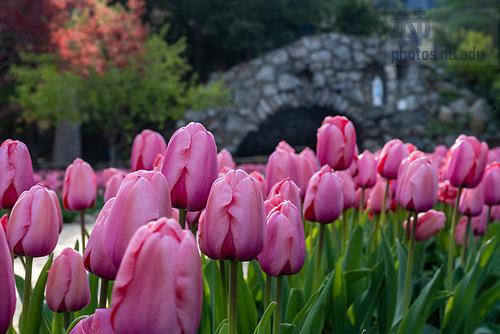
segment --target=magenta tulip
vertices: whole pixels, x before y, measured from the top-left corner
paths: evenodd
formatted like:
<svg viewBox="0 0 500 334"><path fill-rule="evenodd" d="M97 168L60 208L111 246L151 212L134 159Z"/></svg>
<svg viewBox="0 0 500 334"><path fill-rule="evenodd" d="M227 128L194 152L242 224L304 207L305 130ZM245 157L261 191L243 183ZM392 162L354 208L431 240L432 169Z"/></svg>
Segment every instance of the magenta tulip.
<svg viewBox="0 0 500 334"><path fill-rule="evenodd" d="M387 180L381 177L378 177L377 181L374 187L370 189L370 191L367 195L367 205L370 209L371 212L378 214L382 213L383 201ZM392 196L391 190L389 189L388 198L386 202L385 212L388 212L391 206Z"/></svg>
<svg viewBox="0 0 500 334"><path fill-rule="evenodd" d="M274 276L285 275L292 275L298 273L301 269L304 263L305 255L305 239L304 232L300 210L289 201L284 201L271 212L267 218L267 236L264 248L262 252L257 258L263 271L268 275Z"/></svg>
<svg viewBox="0 0 500 334"><path fill-rule="evenodd" d="M51 191L39 184L22 193L12 210L7 226L7 239L10 249L14 254L29 257L40 257L49 255L55 249L58 239L60 224L59 213Z"/></svg>
<svg viewBox="0 0 500 334"><path fill-rule="evenodd" d="M377 163L373 154L370 151L366 150L358 157L358 173L356 179L358 186L362 188L370 188L374 186L376 182L377 178Z"/></svg>
<svg viewBox="0 0 500 334"><path fill-rule="evenodd" d="M487 166L484 173L481 183L484 185L484 200L485 204L491 206L495 205L500 204L500 163L494 163Z"/></svg>
<svg viewBox="0 0 500 334"><path fill-rule="evenodd" d="M110 319L111 313L111 309L96 309L95 313L82 320L71 330L70 334L113 334L114 331L111 325Z"/></svg>
<svg viewBox="0 0 500 334"><path fill-rule="evenodd" d="M133 143L131 154L131 165L132 171L143 170L153 170L154 164L158 154L164 154L166 149L166 142L162 135L157 132L147 129L136 136Z"/></svg>
<svg viewBox="0 0 500 334"><path fill-rule="evenodd" d="M89 304L90 300L90 291L88 278L83 263L82 256L75 250L71 248L65 248L54 260L48 273L46 292L46 298L48 307L55 312L75 312L81 310Z"/></svg>
<svg viewBox="0 0 500 334"><path fill-rule="evenodd" d="M484 201L484 186L480 183L477 187L473 188L465 188L462 192L459 203L458 211L463 215L470 216L476 216L480 215L483 209Z"/></svg>
<svg viewBox="0 0 500 334"><path fill-rule="evenodd" d="M308 221L317 222L324 224L331 223L338 219L343 209L343 195L342 191L343 181L340 177L335 174L329 165L325 165L311 177L306 192L303 206L304 216Z"/></svg>
<svg viewBox="0 0 500 334"><path fill-rule="evenodd" d="M235 168L235 163L231 154L227 149L222 149L217 155L218 165L218 169L221 170L225 167L226 167L230 170Z"/></svg>
<svg viewBox="0 0 500 334"><path fill-rule="evenodd" d="M166 178L170 191L170 196L172 200L172 206L189 211L198 211L204 209L213 181L217 178L218 172L217 152L215 141L213 135L204 128L201 124L192 122L185 127L178 129L171 138L168 144L165 155L162 171Z"/></svg>
<svg viewBox="0 0 500 334"><path fill-rule="evenodd" d="M79 211L88 209L94 206L96 199L97 184L96 180L96 176L91 166L86 162L79 158L76 158L72 164L67 167L65 174L63 186L63 205L66 210L71 211Z"/></svg>
<svg viewBox="0 0 500 334"><path fill-rule="evenodd" d="M131 240L123 259L123 264L119 269L113 289L111 301L111 323L116 333L180 333L193 334L197 332L201 316L203 295L201 263L195 238L190 231L181 229L177 221L163 217L142 227L136 232Z"/></svg>
<svg viewBox="0 0 500 334"><path fill-rule="evenodd" d="M318 160L321 166L328 164L332 168L336 170L343 170L349 168L354 158L356 142L356 133L352 122L343 116L327 116L323 121L322 125L317 131L317 145L316 150Z"/></svg>
<svg viewBox="0 0 500 334"><path fill-rule="evenodd" d="M217 179L214 183L208 199L204 220L200 219L198 230L199 244L201 252L213 259L248 261L255 259L262 250L266 239L266 215L264 203L258 183L245 172L239 169L230 171L222 178Z"/></svg>
<svg viewBox="0 0 500 334"><path fill-rule="evenodd" d="M425 157L418 154L418 151L414 151L409 157L404 159L400 166L397 180L396 201L405 209L409 211L424 212L433 208L437 201L438 191L438 172L435 166Z"/></svg>
<svg viewBox="0 0 500 334"><path fill-rule="evenodd" d="M99 214L91 233L83 256L85 268L97 276L109 280L114 280L118 269L114 266L104 250L104 242L103 235L104 227L107 222L111 208L116 198L112 198L106 202Z"/></svg>
<svg viewBox="0 0 500 334"><path fill-rule="evenodd" d="M4 234L6 233L7 229L8 218L7 214L4 214L0 219L0 225L3 230Z"/></svg>
<svg viewBox="0 0 500 334"><path fill-rule="evenodd" d="M0 296L2 296L2 301L0 304L0 333L6 333L8 329L15 312L16 298L16 287L11 256L5 235L4 230L0 228Z"/></svg>
<svg viewBox="0 0 500 334"><path fill-rule="evenodd" d="M28 149L25 144L19 141L14 141L9 139L4 141L0 147L0 208L5 209L12 208L22 192L29 189L33 184L33 171L31 158Z"/></svg>
<svg viewBox="0 0 500 334"><path fill-rule="evenodd" d="M351 175L349 170L344 170L342 171L338 171L334 172L343 180L342 190L343 198L343 210L345 210L354 207L356 200L356 185Z"/></svg>
<svg viewBox="0 0 500 334"><path fill-rule="evenodd" d="M481 142L476 138L471 136L460 135L448 152L446 164L447 176L453 186L458 187L474 188L479 184L483 175L486 164L488 149L487 143Z"/></svg>
<svg viewBox="0 0 500 334"><path fill-rule="evenodd" d="M300 190L298 186L294 182L288 178L286 178L280 182L276 183L271 189L268 195L267 200L271 199L275 197L279 198L280 203L286 200L288 200L300 210L301 206Z"/></svg>
<svg viewBox="0 0 500 334"><path fill-rule="evenodd" d="M427 240L436 234L445 227L446 216L444 212L438 211L432 209L426 212L422 212L418 214L417 226L416 230L415 239L416 241L421 242ZM412 216L410 220L410 225L407 229L409 235L410 235L413 222L414 218ZM406 221L403 223L406 228L407 224Z"/></svg>
<svg viewBox="0 0 500 334"><path fill-rule="evenodd" d="M167 182L163 174L157 170L153 171L147 171L141 170L129 174L123 181L116 196L103 231L104 246L104 250L115 267L119 268L123 256L130 240L137 229L151 221L163 217L171 217L171 205Z"/></svg>
<svg viewBox="0 0 500 334"><path fill-rule="evenodd" d="M296 155L293 149L285 142L281 142L276 148L275 150L269 157L266 168L266 186L268 193L275 184L289 177L294 183L298 183L298 169L297 165L298 155Z"/></svg>
<svg viewBox="0 0 500 334"><path fill-rule="evenodd" d="M399 167L403 159L404 159L410 155L410 152L407 146L400 139L394 139L387 142L380 153L377 169L379 174L385 178L390 179L396 179L398 176Z"/></svg>

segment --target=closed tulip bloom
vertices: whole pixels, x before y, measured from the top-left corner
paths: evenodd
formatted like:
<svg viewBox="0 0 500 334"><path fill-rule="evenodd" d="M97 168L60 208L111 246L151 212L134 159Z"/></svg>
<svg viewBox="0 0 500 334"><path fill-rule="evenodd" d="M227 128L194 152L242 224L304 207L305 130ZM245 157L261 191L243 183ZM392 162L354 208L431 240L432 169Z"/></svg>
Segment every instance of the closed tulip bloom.
<svg viewBox="0 0 500 334"><path fill-rule="evenodd" d="M105 185L104 200L105 203L111 198L116 196L117 192L120 187L123 180L126 176L127 174L124 172L120 171L119 173L116 173L109 178Z"/></svg>
<svg viewBox="0 0 500 334"><path fill-rule="evenodd" d="M157 170L153 171L147 171L141 170L129 174L123 181L119 189L109 213L103 232L104 244L104 250L115 267L119 268L123 256L130 240L137 229L151 221L163 217L171 217L171 205L167 182L163 174Z"/></svg>
<svg viewBox="0 0 500 334"><path fill-rule="evenodd" d="M162 169L162 173L165 175L170 191L172 206L189 211L198 211L204 209L213 181L217 178L218 172L217 152L215 141L213 135L208 131L201 124L192 122L185 127L178 129L171 138L168 144Z"/></svg>
<svg viewBox="0 0 500 334"><path fill-rule="evenodd" d="M407 146L401 140L397 139L392 139L385 144L381 152L378 160L378 164L377 169L379 174L385 178L390 179L396 179L398 175L399 167L403 159L404 159L410 155L410 152Z"/></svg>
<svg viewBox="0 0 500 334"><path fill-rule="evenodd" d="M500 163L494 163L487 166L484 173L481 183L484 185L484 200L485 204L491 206L495 205L500 204Z"/></svg>
<svg viewBox="0 0 500 334"><path fill-rule="evenodd" d="M7 214L4 214L0 219L0 225L4 232L5 235L7 228L8 218Z"/></svg>
<svg viewBox="0 0 500 334"><path fill-rule="evenodd" d="M452 186L448 179L444 181L439 182L438 187L438 201L446 204L453 205L455 202L456 197L458 193L458 189L457 188Z"/></svg>
<svg viewBox="0 0 500 334"><path fill-rule="evenodd" d="M123 260L123 264L119 269L113 289L111 301L111 323L116 333L146 333L150 334L163 333L178 333L193 334L197 332L201 316L203 293L202 284L203 280L200 259L195 239L190 231L181 229L177 221L163 217L140 228L130 242Z"/></svg>
<svg viewBox="0 0 500 334"><path fill-rule="evenodd" d="M155 160L153 165L153 169L157 169L161 171L163 165L164 159L164 155L162 154L158 154Z"/></svg>
<svg viewBox="0 0 500 334"><path fill-rule="evenodd" d="M271 212L267 218L267 236L265 245L262 253L258 256L258 260L263 271L268 275L274 276L285 275L292 275L298 273L301 269L304 263L305 255L305 239L301 215L299 209L289 201L284 201Z"/></svg>
<svg viewBox="0 0 500 334"><path fill-rule="evenodd" d="M476 216L480 215L483 209L484 201L484 186L480 183L477 187L473 188L465 188L462 192L459 203L458 211L463 215L470 216Z"/></svg>
<svg viewBox="0 0 500 334"><path fill-rule="evenodd" d="M351 175L349 170L342 171L338 171L334 172L343 180L342 190L343 196L343 210L351 208L356 204L356 185Z"/></svg>
<svg viewBox="0 0 500 334"><path fill-rule="evenodd" d="M296 168L297 174L297 185L300 190L300 198L304 198L307 185L309 181L312 176L316 171L316 166L311 163L310 158L304 155L298 154L300 155L295 155Z"/></svg>
<svg viewBox="0 0 500 334"><path fill-rule="evenodd" d="M306 147L298 154L302 157L306 158L309 162L310 165L313 166L313 169L315 173L319 168L318 167L318 161L317 161L315 152L309 147Z"/></svg>
<svg viewBox="0 0 500 334"><path fill-rule="evenodd" d="M131 154L131 165L132 171L143 170L153 170L154 164L158 154L164 154L166 149L166 142L162 135L155 131L146 129L136 136L133 143Z"/></svg>
<svg viewBox="0 0 500 334"><path fill-rule="evenodd" d="M9 139L4 141L0 147L0 208L5 209L13 207L16 201L22 192L29 189L33 184L33 172L32 163L29 151L25 144L19 141L14 141Z"/></svg>
<svg viewBox="0 0 500 334"><path fill-rule="evenodd" d="M65 174L63 186L63 205L66 210L71 211L77 211L89 209L95 205L97 188L96 176L91 166L86 162L79 158L76 158L72 164L67 167Z"/></svg>
<svg viewBox="0 0 500 334"><path fill-rule="evenodd" d="M460 221L455 231L455 240L460 247L463 247L468 226L468 218L467 216L463 216L460 220ZM481 219L481 215L478 216L472 217L471 216L471 221L470 224L474 230L474 225L478 225L482 224ZM475 233L474 242L477 242L478 238L478 234L477 236ZM464 244L469 245L468 240ZM485 217L484 222L486 219Z"/></svg>
<svg viewBox="0 0 500 334"><path fill-rule="evenodd" d="M231 154L227 149L222 149L217 155L218 165L219 170L224 169L222 168L227 167L230 169L234 169L235 167L235 163Z"/></svg>
<svg viewBox="0 0 500 334"><path fill-rule="evenodd" d="M436 234L445 227L446 216L444 212L438 211L432 209L426 212L422 212L418 214L417 226L416 230L415 239L416 241L421 242L427 240ZM413 222L413 216L410 220L410 226L407 230L409 235L410 235ZM405 220L404 225L406 228L407 223Z"/></svg>
<svg viewBox="0 0 500 334"><path fill-rule="evenodd" d="M248 261L255 259L262 250L266 239L266 215L263 198L257 182L242 170L232 170L222 178L217 179L214 183L208 199L204 220L200 218L198 233L200 249L204 254L213 259Z"/></svg>
<svg viewBox="0 0 500 334"><path fill-rule="evenodd" d="M286 200L288 200L300 210L301 206L300 189L290 178L287 178L277 183L271 188L271 190L268 195L267 199L270 199L276 196L280 198L280 203Z"/></svg>
<svg viewBox="0 0 500 334"><path fill-rule="evenodd" d="M55 248L58 240L59 230L59 213L52 194L50 190L39 184L22 193L12 210L7 226L7 239L11 252L17 255L31 257L40 257L49 255Z"/></svg>
<svg viewBox="0 0 500 334"><path fill-rule="evenodd" d="M489 223L487 221L488 217L488 206L484 205L481 214L477 216L471 218L471 224L473 232L476 236L483 235L485 234L487 224Z"/></svg>
<svg viewBox="0 0 500 334"><path fill-rule="evenodd" d="M431 209L437 203L438 189L438 172L436 168L426 157L416 154L417 150L411 154L409 158L404 159L400 167L397 181L396 200L402 207L409 211L425 212Z"/></svg>
<svg viewBox="0 0 500 334"><path fill-rule="evenodd" d="M355 148L353 160L351 164L348 169L352 177L354 178L358 175L359 171L359 167L358 163L359 157L359 150L357 145L356 144Z"/></svg>
<svg viewBox="0 0 500 334"><path fill-rule="evenodd" d="M266 167L266 186L268 193L274 185L279 182L287 178L289 178L297 184L298 182L298 173L297 169L298 161L297 163L298 158L293 149L287 144L282 142L269 157Z"/></svg>
<svg viewBox="0 0 500 334"><path fill-rule="evenodd" d="M316 150L318 160L321 166L328 164L332 168L336 170L343 170L349 168L354 158L356 142L356 133L352 122L343 116L327 116L323 121L322 125L317 131L317 143Z"/></svg>
<svg viewBox="0 0 500 334"><path fill-rule="evenodd" d="M304 209L304 218L312 222L317 222L325 224L331 223L338 219L343 209L343 195L342 191L343 181L340 177L333 172L329 165L325 165L317 172L310 179L304 200L303 211Z"/></svg>
<svg viewBox="0 0 500 334"><path fill-rule="evenodd" d="M58 220L59 232L60 233L61 233L63 225L63 221L62 210L60 204L59 198L56 193L55 191L49 189L49 192L52 196L54 203L56 207Z"/></svg>
<svg viewBox="0 0 500 334"><path fill-rule="evenodd" d="M104 243L103 234L104 226L107 222L108 217L115 198L112 198L106 202L98 216L89 238L83 257L84 265L87 270L99 277L109 280L114 280L118 269L114 266L104 250Z"/></svg>
<svg viewBox="0 0 500 334"><path fill-rule="evenodd" d="M248 175L252 178L257 181L257 182L262 193L263 198L267 198L266 180L265 176L261 173L257 171L253 171Z"/></svg>
<svg viewBox="0 0 500 334"><path fill-rule="evenodd" d="M6 333L8 329L15 312L16 298L16 292L15 279L11 257L4 230L0 228L0 296L2 296L2 301L0 304L0 333Z"/></svg>
<svg viewBox="0 0 500 334"><path fill-rule="evenodd" d="M358 186L362 188L370 188L374 186L376 182L377 178L377 163L373 154L370 151L366 150L358 157L358 173L356 179Z"/></svg>
<svg viewBox="0 0 500 334"><path fill-rule="evenodd" d="M63 250L54 260L48 273L46 292L46 298L48 307L55 312L75 312L81 310L89 304L90 300L90 291L88 278L83 263L82 256L75 250L68 247Z"/></svg>
<svg viewBox="0 0 500 334"><path fill-rule="evenodd" d="M70 334L110 334L114 333L110 320L111 313L111 309L103 308L105 309L96 309L94 314L91 315L77 323L77 325L71 330Z"/></svg>
<svg viewBox="0 0 500 334"><path fill-rule="evenodd" d="M387 180L381 177L379 177L374 187L370 189L370 191L367 195L367 205L370 209L371 212L378 214L382 212L383 201L386 185ZM391 189L389 188L388 198L386 202L385 212L388 212L391 206L392 196Z"/></svg>
<svg viewBox="0 0 500 334"><path fill-rule="evenodd" d="M447 176L453 186L458 187L475 188L480 182L485 169L488 150L487 143L481 142L475 137L471 136L460 135L448 152L446 164Z"/></svg>

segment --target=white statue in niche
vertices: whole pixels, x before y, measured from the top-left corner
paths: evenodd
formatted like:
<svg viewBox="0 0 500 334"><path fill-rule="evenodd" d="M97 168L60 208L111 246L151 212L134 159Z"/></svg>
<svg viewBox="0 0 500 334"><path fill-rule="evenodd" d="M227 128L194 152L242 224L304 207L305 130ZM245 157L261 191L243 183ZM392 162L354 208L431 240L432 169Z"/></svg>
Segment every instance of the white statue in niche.
<svg viewBox="0 0 500 334"><path fill-rule="evenodd" d="M373 79L372 84L372 105L375 106L382 106L383 104L383 83L380 77L378 75Z"/></svg>

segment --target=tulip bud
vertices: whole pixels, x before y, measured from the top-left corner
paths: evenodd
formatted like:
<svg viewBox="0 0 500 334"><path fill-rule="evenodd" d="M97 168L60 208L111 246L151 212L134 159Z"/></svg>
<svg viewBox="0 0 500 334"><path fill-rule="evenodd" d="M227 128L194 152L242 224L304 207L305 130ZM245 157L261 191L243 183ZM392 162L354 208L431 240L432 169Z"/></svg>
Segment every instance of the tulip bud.
<svg viewBox="0 0 500 334"><path fill-rule="evenodd" d="M481 183L484 185L484 200L485 204L491 206L495 205L500 204L500 163L494 163L487 166L484 173Z"/></svg>
<svg viewBox="0 0 500 334"><path fill-rule="evenodd" d="M358 174L356 180L359 187L364 188L370 188L374 186L376 182L377 178L377 163L373 154L370 151L366 150L358 157Z"/></svg>
<svg viewBox="0 0 500 334"><path fill-rule="evenodd" d="M229 171L223 178L217 179L213 185L208 200L204 220L200 218L198 229L199 244L201 252L213 259L221 259L225 260L232 259L239 261L249 261L256 258L263 248L266 239L266 216L263 198L257 182L241 169Z"/></svg>
<svg viewBox="0 0 500 334"><path fill-rule="evenodd" d="M300 198L304 198L308 183L313 174L316 172L316 165L311 163L311 158L306 156L302 154L295 155L295 159L297 175L297 185L300 190Z"/></svg>
<svg viewBox="0 0 500 334"><path fill-rule="evenodd" d="M153 165L153 169L157 169L161 171L163 165L164 159L164 155L162 154L158 154L155 160Z"/></svg>
<svg viewBox="0 0 500 334"><path fill-rule="evenodd" d="M317 131L317 145L316 149L318 161L322 167L327 164L332 168L336 170L343 170L349 168L353 160L355 151L356 141L356 133L352 122L343 116L334 116L336 117L327 116L324 120L321 126Z"/></svg>
<svg viewBox="0 0 500 334"><path fill-rule="evenodd" d="M300 210L289 201L284 201L269 214L267 220L267 236L263 252L258 256L258 260L263 271L268 275L274 276L285 275L292 275L298 273L301 269L304 263L305 255L305 239L304 232Z"/></svg>
<svg viewBox="0 0 500 334"><path fill-rule="evenodd" d="M458 187L474 188L479 184L483 175L486 163L488 148L487 144L483 142L481 143L477 138L470 136L460 135L448 152L446 164L447 176L453 186Z"/></svg>
<svg viewBox="0 0 500 334"><path fill-rule="evenodd" d="M115 200L114 196L106 202L98 216L91 233L83 256L85 268L97 276L109 280L114 280L116 276L117 270L107 255L104 250L104 244L103 235L104 227L107 222L111 208Z"/></svg>
<svg viewBox="0 0 500 334"><path fill-rule="evenodd" d="M94 206L96 199L97 185L95 173L91 166L86 162L78 158L71 164L67 168L65 174L63 186L63 205L66 210L71 211L79 211L88 209Z"/></svg>
<svg viewBox="0 0 500 334"><path fill-rule="evenodd" d="M432 209L426 212L422 212L418 214L417 226L416 230L415 239L416 241L421 242L427 240L436 234L445 227L446 216L445 216L444 212L438 211ZM410 226L407 230L410 236L414 218L411 216L410 222ZM407 224L407 220L403 224L406 228Z"/></svg>
<svg viewBox="0 0 500 334"><path fill-rule="evenodd" d="M367 193L367 204L371 212L379 214L382 212L383 201L387 180L381 177L379 177L374 187L370 189L369 195ZM389 187L389 194L388 192L387 197L385 212L388 212L391 206L392 196L391 190Z"/></svg>
<svg viewBox="0 0 500 334"><path fill-rule="evenodd" d="M397 180L396 201L405 209L409 211L424 212L430 210L437 203L438 189L438 171L426 157L418 154L418 151L414 151L409 158L404 159L400 166Z"/></svg>
<svg viewBox="0 0 500 334"><path fill-rule="evenodd" d="M271 189L268 196L268 200L272 199L276 197L276 198L273 202L277 204L275 206L279 205L282 201L288 200L300 210L301 206L300 191L299 187L292 181L288 177L280 182L276 183ZM271 211L266 208L266 215Z"/></svg>
<svg viewBox="0 0 500 334"><path fill-rule="evenodd" d="M438 187L438 201L446 204L453 205L455 202L456 197L458 192L457 188L452 186L448 179L444 181L439 182Z"/></svg>
<svg viewBox="0 0 500 334"><path fill-rule="evenodd" d="M266 182L265 176L261 173L257 171L253 171L248 175L252 178L257 182L261 191L263 198L266 198L267 195Z"/></svg>
<svg viewBox="0 0 500 334"><path fill-rule="evenodd" d="M403 159L409 156L410 153L408 147L400 139L394 139L387 142L380 153L380 156L378 160L378 165L377 169L379 174L385 178L390 179L396 179L398 175L399 167Z"/></svg>
<svg viewBox="0 0 500 334"><path fill-rule="evenodd" d="M147 129L145 129L135 137L132 148L131 157L131 165L132 171L143 170L153 170L154 164L158 154L164 154L166 149L166 143L162 135L157 132Z"/></svg>
<svg viewBox="0 0 500 334"><path fill-rule="evenodd" d="M484 186L480 183L477 187L473 188L467 188L463 189L460 199L459 204L458 210L462 215L473 216L477 216L481 214L483 208L484 202Z"/></svg>
<svg viewBox="0 0 500 334"><path fill-rule="evenodd" d="M487 218L488 220L488 207L484 204L481 214L477 216L473 217L471 217L471 227L472 225L473 232L476 236L483 235L485 234L486 228L486 227L488 223Z"/></svg>
<svg viewBox="0 0 500 334"><path fill-rule="evenodd" d="M12 208L22 192L29 189L33 184L33 171L31 158L28 149L25 144L19 141L14 141L9 139L4 141L0 147L0 208L5 209Z"/></svg>
<svg viewBox="0 0 500 334"><path fill-rule="evenodd" d="M190 231L181 229L177 221L163 217L138 229L131 240L123 259L123 264L119 269L113 289L111 301L111 323L116 333L180 333L193 334L197 332L201 317L203 294L202 284L203 280L200 259L195 239Z"/></svg>
<svg viewBox="0 0 500 334"><path fill-rule="evenodd" d="M343 195L342 191L343 181L340 177L333 172L329 165L325 165L321 169L312 176L308 184L304 200L303 210L305 219L312 222L317 222L325 224L333 222L339 218L343 208Z"/></svg>
<svg viewBox="0 0 500 334"><path fill-rule="evenodd" d="M192 122L185 127L178 129L171 138L169 142L166 150L164 162L162 168L162 172L165 176L169 187L173 207L180 208L189 211L198 211L204 209L213 181L217 178L218 172L218 167L216 145L212 134L205 129L201 124Z"/></svg>
<svg viewBox="0 0 500 334"><path fill-rule="evenodd" d="M94 314L91 315L77 323L77 325L71 330L70 334L109 334L114 333L110 320L111 313L111 309L104 308L106 309L96 309Z"/></svg>
<svg viewBox="0 0 500 334"><path fill-rule="evenodd" d="M55 249L58 239L60 224L60 216L53 196L50 190L39 184L22 193L12 210L7 226L7 239L11 252L17 255L32 257L40 257L49 255Z"/></svg>
<svg viewBox="0 0 500 334"><path fill-rule="evenodd" d="M7 229L8 218L7 214L4 214L0 219L0 225L3 230L4 234L6 233Z"/></svg>
<svg viewBox="0 0 500 334"><path fill-rule="evenodd" d="M285 142L281 142L275 150L270 156L266 168L266 184L267 192L269 192L274 185L279 182L289 177L296 185L298 181L297 163L298 157L293 149Z"/></svg>
<svg viewBox="0 0 500 334"><path fill-rule="evenodd" d="M343 198L343 210L349 209L355 205L356 201L356 187L353 178L352 178L349 170L345 170L339 171L334 172L343 180L342 190Z"/></svg>
<svg viewBox="0 0 500 334"><path fill-rule="evenodd" d="M157 170L153 171L147 171L141 170L128 174L122 182L109 213L108 219L104 227L103 237L106 241L104 244L104 250L115 267L119 268L123 256L126 248L130 240L137 229L151 221L163 217L171 217L171 205L167 182L163 174Z"/></svg>
<svg viewBox="0 0 500 334"><path fill-rule="evenodd" d="M104 195L104 202L106 203L110 198L115 197L120 187L122 182L126 176L127 174L124 172L120 171L119 173L116 173L110 177L108 181L107 180L105 188L106 187Z"/></svg>
<svg viewBox="0 0 500 334"><path fill-rule="evenodd" d="M235 163L231 154L227 149L222 149L217 155L218 165L218 169L221 170L225 167L226 167L230 170L235 168Z"/></svg>
<svg viewBox="0 0 500 334"><path fill-rule="evenodd" d="M46 293L47 306L55 312L75 312L81 310L89 304L90 300L90 291L88 278L83 263L82 257L78 252L71 248L65 248L54 260L48 273Z"/></svg>
<svg viewBox="0 0 500 334"><path fill-rule="evenodd" d="M2 301L0 304L0 333L6 333L8 329L15 312L16 298L16 290L15 279L11 257L4 230L0 228L0 296L2 296Z"/></svg>

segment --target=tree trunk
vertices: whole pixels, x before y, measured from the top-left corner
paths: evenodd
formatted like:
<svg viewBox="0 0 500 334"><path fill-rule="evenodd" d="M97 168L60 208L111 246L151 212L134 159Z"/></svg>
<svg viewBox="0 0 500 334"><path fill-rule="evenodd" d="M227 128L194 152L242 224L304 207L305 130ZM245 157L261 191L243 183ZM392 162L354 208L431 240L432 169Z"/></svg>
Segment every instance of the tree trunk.
<svg viewBox="0 0 500 334"><path fill-rule="evenodd" d="M65 167L73 162L74 159L82 156L81 129L80 125L74 124L66 120L64 120L56 126L54 137L52 157L52 162L55 167Z"/></svg>

